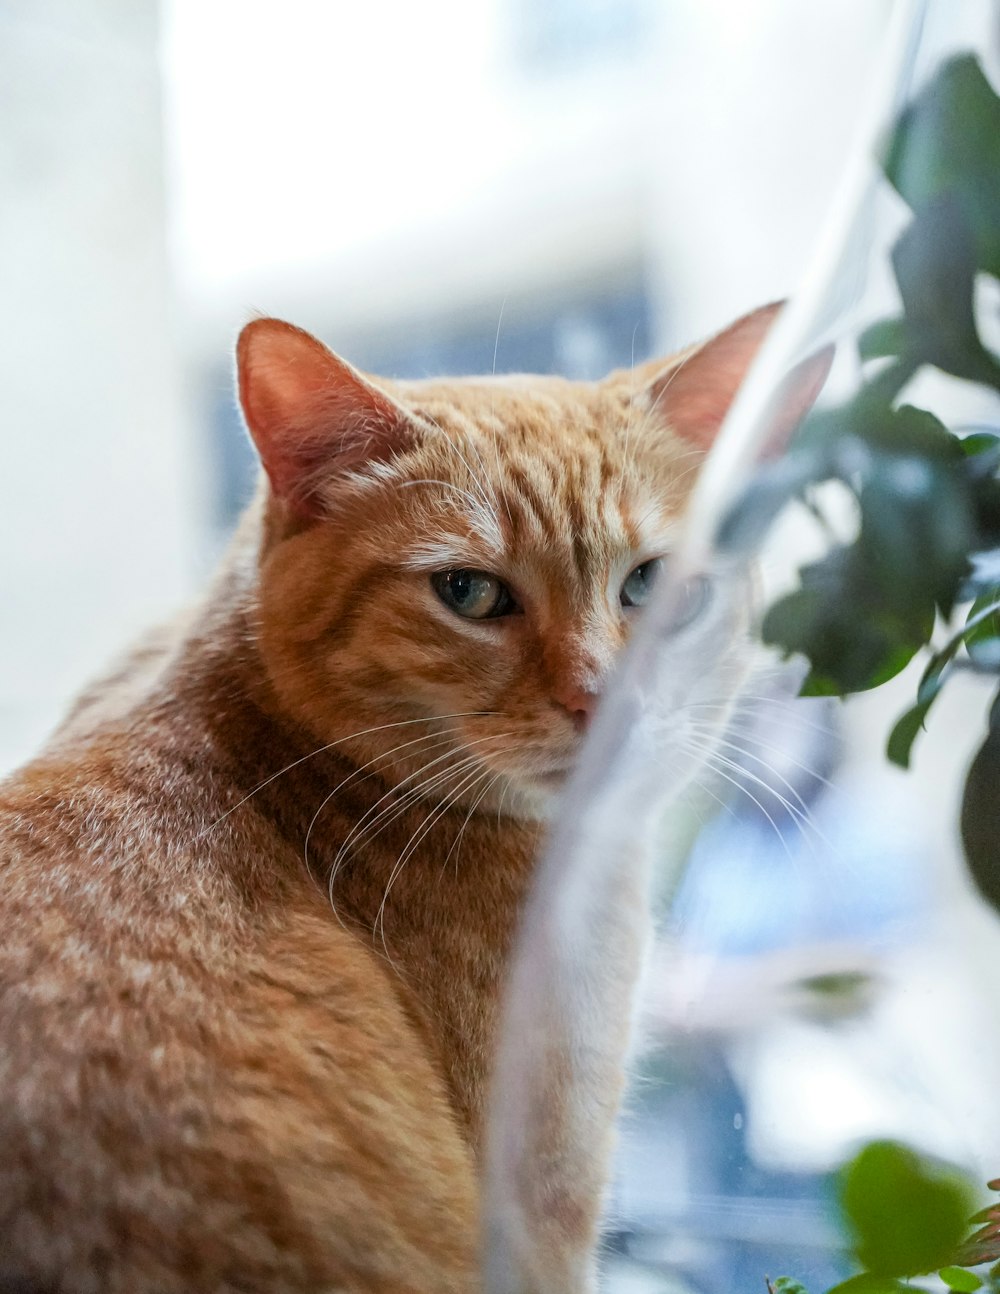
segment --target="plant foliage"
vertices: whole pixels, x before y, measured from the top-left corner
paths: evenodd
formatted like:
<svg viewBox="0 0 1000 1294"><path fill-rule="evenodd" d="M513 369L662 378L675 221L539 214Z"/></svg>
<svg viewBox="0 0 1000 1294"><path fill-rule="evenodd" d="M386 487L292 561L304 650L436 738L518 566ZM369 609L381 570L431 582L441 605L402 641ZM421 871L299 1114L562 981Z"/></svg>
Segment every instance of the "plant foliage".
<svg viewBox="0 0 1000 1294"><path fill-rule="evenodd" d="M1000 1205L992 1205L969 1219L974 1193L970 1183L957 1168L922 1156L905 1145L887 1140L867 1144L840 1173L838 1197L851 1254L861 1271L835 1287L826 1294L913 1294L909 1278L935 1272L947 1287L959 1294L1000 1294ZM809 1294L801 1283L786 1276L766 1283L771 1294ZM969 1270L993 1263L984 1273ZM990 1189L1000 1190L999 1180L989 1183ZM970 1227L978 1228L969 1236Z"/></svg>
<svg viewBox="0 0 1000 1294"><path fill-rule="evenodd" d="M780 505L797 496L819 510L815 487L836 479L856 499L859 523L854 541L834 545L826 557L799 570L800 586L768 609L762 628L764 640L810 661L803 693L845 695L873 688L897 674L921 650L929 655L914 704L897 722L888 740L888 758L903 768L941 688L958 669L1000 674L1000 435L988 431L962 437L946 427L932 412L905 402L904 389L923 367L1000 392L1000 361L981 340L976 312L976 288L985 277L1000 278L1000 101L972 55L947 61L899 119L884 151L883 172L912 213L892 251L892 265L902 305L900 315L873 323L858 340L865 380L855 396L842 406L810 415L786 456L752 485L724 528L731 538L768 523ZM1000 691L990 713L988 732L968 775L962 812L963 843L971 871L985 898L1000 907ZM948 626L947 640L931 645L937 624Z"/></svg>

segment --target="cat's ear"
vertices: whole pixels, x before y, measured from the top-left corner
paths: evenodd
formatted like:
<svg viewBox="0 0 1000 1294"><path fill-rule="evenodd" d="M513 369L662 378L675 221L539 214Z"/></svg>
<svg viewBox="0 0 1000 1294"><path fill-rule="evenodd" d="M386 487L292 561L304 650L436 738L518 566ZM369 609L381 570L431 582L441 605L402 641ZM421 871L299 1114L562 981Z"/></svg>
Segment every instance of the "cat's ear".
<svg viewBox="0 0 1000 1294"><path fill-rule="evenodd" d="M260 318L243 327L237 345L238 391L243 414L275 496L284 501L303 519L322 514L322 488L331 476L363 467L367 463L390 459L413 443L417 431L409 414L391 398L306 331L274 318Z"/></svg>
<svg viewBox="0 0 1000 1294"><path fill-rule="evenodd" d="M707 450L714 440L742 382L768 332L784 304L778 301L753 311L703 343L682 353L653 376L645 391L648 408L676 434L698 448ZM778 453L818 396L829 371L833 351L827 350L797 367L783 383L772 413L773 424L768 435L768 454Z"/></svg>

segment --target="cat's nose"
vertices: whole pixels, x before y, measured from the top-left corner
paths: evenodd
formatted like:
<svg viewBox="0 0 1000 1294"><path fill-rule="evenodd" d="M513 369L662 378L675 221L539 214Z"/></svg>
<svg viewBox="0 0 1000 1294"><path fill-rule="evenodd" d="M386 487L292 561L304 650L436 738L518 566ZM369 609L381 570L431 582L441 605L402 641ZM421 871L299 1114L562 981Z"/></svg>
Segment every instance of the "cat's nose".
<svg viewBox="0 0 1000 1294"><path fill-rule="evenodd" d="M585 730L593 713L596 709L599 697L597 693L576 687L568 687L557 692L554 699L569 715L578 731Z"/></svg>

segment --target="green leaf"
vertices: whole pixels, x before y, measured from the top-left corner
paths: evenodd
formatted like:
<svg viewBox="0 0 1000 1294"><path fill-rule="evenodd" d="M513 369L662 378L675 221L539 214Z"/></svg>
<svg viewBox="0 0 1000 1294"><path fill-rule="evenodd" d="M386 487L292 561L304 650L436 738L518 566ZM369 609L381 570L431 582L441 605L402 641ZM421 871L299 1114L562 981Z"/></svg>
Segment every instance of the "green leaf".
<svg viewBox="0 0 1000 1294"><path fill-rule="evenodd" d="M904 405L866 432L867 439L876 449L860 491L862 521L859 543L862 561L878 589L878 597L885 610L910 627L926 619L928 604L935 604L949 615L969 566L967 554L977 534L964 457L957 441L932 414Z"/></svg>
<svg viewBox="0 0 1000 1294"><path fill-rule="evenodd" d="M893 248L892 260L904 307L903 331L905 335L898 354L907 353L916 364L930 363L943 371L965 379L1000 388L1000 363L981 345L974 318L973 293L976 270L974 241L960 203L954 193L939 194L919 211Z"/></svg>
<svg viewBox="0 0 1000 1294"><path fill-rule="evenodd" d="M976 267L1000 276L1000 224L996 214L1000 207L1000 103L975 57L966 53L946 62L901 116L892 135L883 165L888 179L916 213L943 195L951 195L959 206L972 237Z"/></svg>
<svg viewBox="0 0 1000 1294"><path fill-rule="evenodd" d="M853 401L810 417L794 455L797 461L760 479L742 518L734 513L736 530L768 524L774 509L793 493L804 495L810 480L841 479L858 499L861 523L856 543L834 548L825 559L800 570L800 587L768 609L761 630L764 641L807 657L811 668L802 689L802 695L841 695L871 689L897 674L931 638L937 608L947 617L970 580L969 550L983 537L986 491L997 489L997 523L1000 528L1000 489L991 478L979 479L978 455L966 456L960 442L931 413L906 405L893 410L869 385ZM890 757L904 766L932 696L918 698L918 707L902 717L890 740Z"/></svg>
<svg viewBox="0 0 1000 1294"><path fill-rule="evenodd" d="M766 613L760 632L765 642L782 648L786 654L797 652L807 657L812 668L801 691L803 695L844 695L877 687L901 671L930 636L934 621L934 607L928 603L918 612L911 607L903 618L887 603L879 587L873 584L858 548L835 548L825 560L800 570L801 587L774 604Z"/></svg>
<svg viewBox="0 0 1000 1294"><path fill-rule="evenodd" d="M957 466L963 457L959 441L933 413L910 405L902 405L895 409L875 406L863 393L853 401L856 406L855 431L873 448L904 457L918 457L936 463L949 463Z"/></svg>
<svg viewBox="0 0 1000 1294"><path fill-rule="evenodd" d="M843 695L876 687L902 670L929 635L933 624L933 613L910 627L902 624L871 598L871 587L853 549L838 548L822 561L800 570L801 587L774 604L766 614L760 631L765 642L782 648L786 654L797 652L807 657L812 667L802 691L803 695Z"/></svg>
<svg viewBox="0 0 1000 1294"><path fill-rule="evenodd" d="M1000 436L988 431L975 431L960 438L959 442L962 452L968 457L973 457L985 453L997 451L1000 446Z"/></svg>
<svg viewBox="0 0 1000 1294"><path fill-rule="evenodd" d="M890 1277L868 1273L862 1273L832 1287L826 1294L913 1294L912 1290L902 1282Z"/></svg>
<svg viewBox="0 0 1000 1294"><path fill-rule="evenodd" d="M967 1219L972 1209L972 1193L964 1177L955 1169L921 1157L908 1147L884 1140L867 1145L845 1169L841 1183L841 1204L854 1236L857 1258L872 1274L885 1277L907 1276L935 1270L951 1262L967 1228Z"/></svg>
<svg viewBox="0 0 1000 1294"><path fill-rule="evenodd" d="M919 702L909 709L898 719L891 732L887 743L886 754L889 761L903 769L909 769L911 750L916 739L923 726L934 697L924 702Z"/></svg>
<svg viewBox="0 0 1000 1294"><path fill-rule="evenodd" d="M960 818L962 842L969 871L981 894L996 910L1000 911L1000 778L1000 726L993 722L985 740L974 758L966 779ZM997 705L995 701L991 720L997 716Z"/></svg>
<svg viewBox="0 0 1000 1294"><path fill-rule="evenodd" d="M907 334L905 321L901 318L894 318L875 322L862 332L857 341L859 356L863 361L901 355L907 348Z"/></svg>
<svg viewBox="0 0 1000 1294"><path fill-rule="evenodd" d="M944 1283L951 1289L956 1291L960 1294L973 1294L983 1286L983 1280L974 1273L960 1267L948 1266L941 1269L938 1274Z"/></svg>
<svg viewBox="0 0 1000 1294"><path fill-rule="evenodd" d="M965 644L971 658L986 668L996 668L1000 663L1000 589L992 588L979 596L973 603L968 614L964 635Z"/></svg>
<svg viewBox="0 0 1000 1294"><path fill-rule="evenodd" d="M903 714L892 730L887 747L887 758L902 768L908 768L911 747L924 723L927 713L940 691L947 668L963 644L971 650L971 644L976 635L983 635L978 650L985 655L987 641L995 647L1000 641L1000 591L994 588L977 600L968 613L965 626L932 656L921 678L917 694L917 703Z"/></svg>
<svg viewBox="0 0 1000 1294"><path fill-rule="evenodd" d="M800 1282L792 1278L785 1276L781 1276L772 1281L768 1282L769 1287L773 1294L808 1294L806 1287Z"/></svg>
<svg viewBox="0 0 1000 1294"><path fill-rule="evenodd" d="M990 477L975 482L972 499L977 534L972 551L974 558L974 567L980 567L984 564L982 559L992 552L995 558L1000 548L1000 482ZM972 467L978 462L974 456L969 462Z"/></svg>

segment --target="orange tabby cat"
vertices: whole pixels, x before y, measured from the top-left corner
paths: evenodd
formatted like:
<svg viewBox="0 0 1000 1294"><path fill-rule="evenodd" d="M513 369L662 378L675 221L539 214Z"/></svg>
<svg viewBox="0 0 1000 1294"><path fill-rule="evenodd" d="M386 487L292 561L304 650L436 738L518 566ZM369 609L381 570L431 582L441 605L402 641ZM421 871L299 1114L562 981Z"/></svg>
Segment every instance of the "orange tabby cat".
<svg viewBox="0 0 1000 1294"><path fill-rule="evenodd" d="M683 356L589 385L539 377L373 383L292 325L261 318L245 328L238 345L239 398L267 478L214 585L198 610L85 697L46 751L0 788L0 1031L0 1291L112 1294L463 1291L479 1289L478 1176L494 1033L509 947L552 798L574 762L590 716L673 533L693 475L774 313L768 308ZM583 1183L573 1206L573 1235L583 1251L594 1244L601 1184Z"/></svg>

